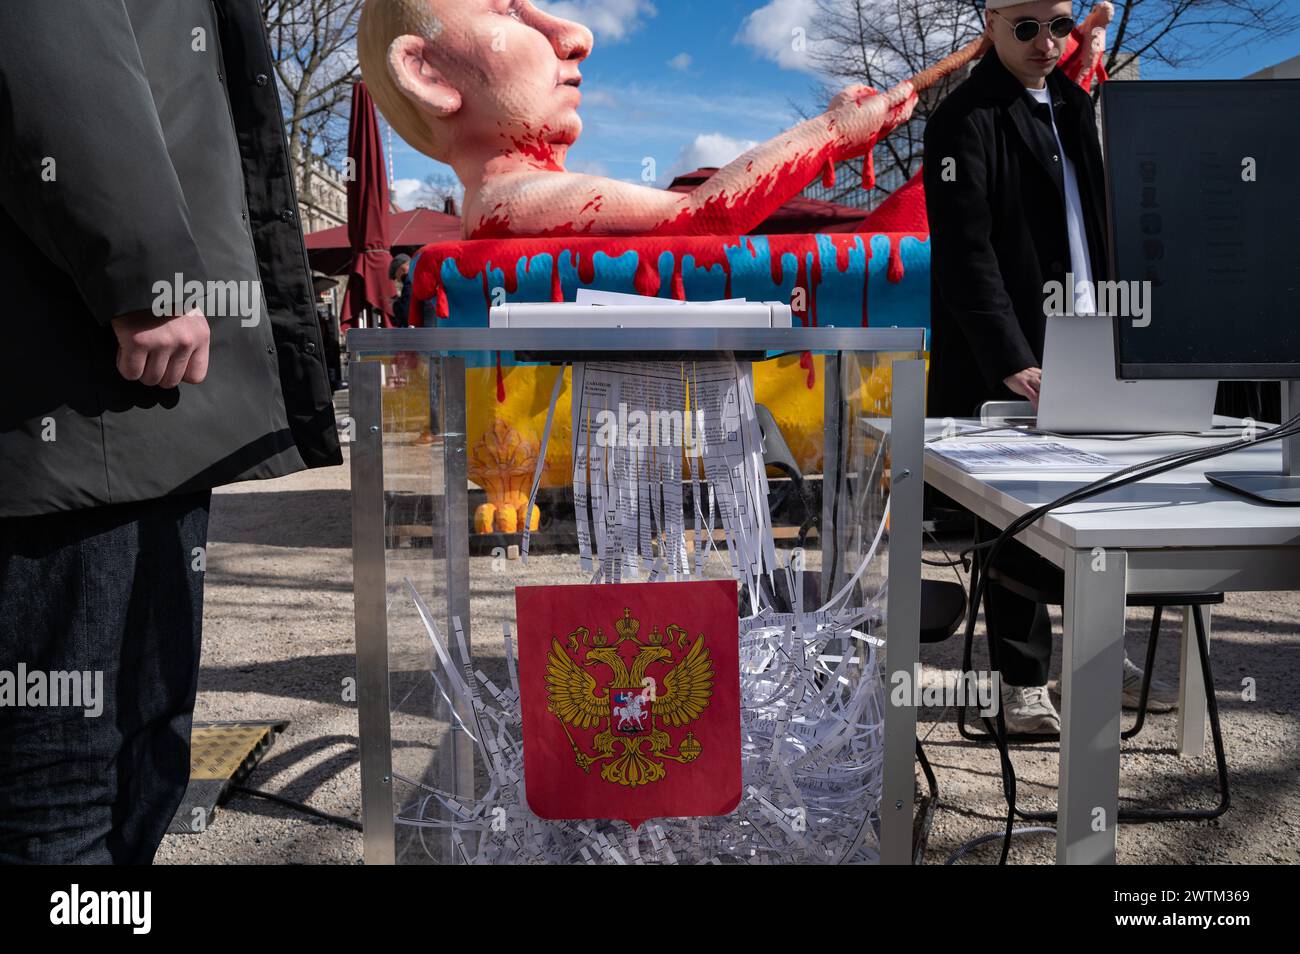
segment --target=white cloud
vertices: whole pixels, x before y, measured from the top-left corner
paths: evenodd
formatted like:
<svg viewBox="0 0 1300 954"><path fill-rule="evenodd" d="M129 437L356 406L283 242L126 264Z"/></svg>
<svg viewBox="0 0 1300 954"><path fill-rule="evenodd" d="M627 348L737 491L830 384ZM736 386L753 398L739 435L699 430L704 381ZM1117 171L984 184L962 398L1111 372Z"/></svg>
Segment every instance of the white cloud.
<svg viewBox="0 0 1300 954"><path fill-rule="evenodd" d="M393 179L391 187L396 205L402 210L409 210L417 207L419 200L429 198L433 192L422 180L407 178Z"/></svg>
<svg viewBox="0 0 1300 954"><path fill-rule="evenodd" d="M642 25L642 19L654 17L658 13L651 0L535 0L536 5L546 13L581 23L590 29L598 41L615 42L625 39Z"/></svg>
<svg viewBox="0 0 1300 954"><path fill-rule="evenodd" d="M619 109L614 115L601 115L598 126L600 135L615 134L626 136L632 142L640 142L652 135L670 135L678 139L682 133L682 117L690 117L698 126L720 126L741 123L772 129L772 134L796 122L797 118L782 101L773 101L772 97L756 95L750 90L713 89L705 92L697 92L673 80L672 85L632 83L614 87L602 86L600 95L610 101L592 102L584 90L584 105L616 105ZM637 135L641 129L646 135ZM590 130L597 131L594 123Z"/></svg>
<svg viewBox="0 0 1300 954"><path fill-rule="evenodd" d="M673 69L685 72L689 69L693 62L691 55L683 51L667 61L667 65Z"/></svg>
<svg viewBox="0 0 1300 954"><path fill-rule="evenodd" d="M705 166L722 167L756 145L756 141L734 138L721 133L697 134L693 141L684 146L671 166L667 181L679 174Z"/></svg>
<svg viewBox="0 0 1300 954"><path fill-rule="evenodd" d="M766 4L748 15L742 23L735 41L752 48L784 68L811 73L817 72L807 55L811 25L817 12L817 0L770 0Z"/></svg>
<svg viewBox="0 0 1300 954"><path fill-rule="evenodd" d="M390 187L395 202L399 209L407 211L419 208L427 208L441 211L448 193L456 198L458 208L463 204L463 187L450 176L434 174L433 178L437 181L431 183L428 179L400 178L394 179Z"/></svg>

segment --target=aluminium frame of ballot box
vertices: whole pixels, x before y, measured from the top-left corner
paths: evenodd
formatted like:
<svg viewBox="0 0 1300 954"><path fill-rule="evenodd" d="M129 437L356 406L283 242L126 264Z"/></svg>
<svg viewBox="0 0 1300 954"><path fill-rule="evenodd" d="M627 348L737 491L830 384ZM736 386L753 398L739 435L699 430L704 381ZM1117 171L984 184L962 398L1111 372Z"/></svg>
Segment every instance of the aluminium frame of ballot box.
<svg viewBox="0 0 1300 954"><path fill-rule="evenodd" d="M843 395L833 386L844 354L852 352L918 355L893 361L889 430L890 463L886 630L887 664L880 673L910 673L919 656L925 372L923 328L839 328L505 329L436 327L401 329L354 329L348 333L350 418L343 430L350 440L356 659L364 857L367 864L394 864L396 842L393 779L393 741L391 717L382 361L404 353L463 364L467 352L526 352L556 361L595 360L648 360L699 352L771 355L810 352L826 356L823 488L838 488ZM469 555L466 401L463 373L448 374L439 400L445 441L441 453L445 491L442 506L448 518L444 555L448 611L469 620ZM910 702L895 706L885 692L883 784L879 806L881 863L911 864L916 710ZM473 786L473 753L465 739L450 745L451 771L459 784ZM851 529L833 520L836 490L822 493L822 528L836 528L818 535L823 552ZM823 582L833 590L847 574ZM707 307L698 309L701 325L708 321Z"/></svg>

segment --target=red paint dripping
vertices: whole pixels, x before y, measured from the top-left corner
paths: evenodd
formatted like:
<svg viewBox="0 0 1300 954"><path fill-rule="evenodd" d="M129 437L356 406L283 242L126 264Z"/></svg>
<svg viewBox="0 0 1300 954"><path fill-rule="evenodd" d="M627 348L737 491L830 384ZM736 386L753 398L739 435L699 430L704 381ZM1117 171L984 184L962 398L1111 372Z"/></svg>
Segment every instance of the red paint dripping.
<svg viewBox="0 0 1300 954"><path fill-rule="evenodd" d="M666 242L664 237L642 236L585 238L559 243L553 238L466 241L440 244L422 251L415 270L413 300L420 302L433 301L438 318L449 317L448 290L443 281L443 265L452 260L463 279L483 285L485 296L495 292L492 261L510 263L501 269L507 290L516 295L521 284L519 262L524 262L525 277L535 282L544 261L552 263L546 279L555 301L558 273L554 261L566 248L580 280L589 286L596 282L596 254L619 260L630 252L637 256L634 278L635 292L650 296L660 295L662 284L658 264L665 249L675 255L669 288L661 291L680 300L685 299L685 255L690 254L693 266L711 273L715 265L723 270L726 297L733 295L733 261L751 276L766 245L772 283L779 287L785 284L785 255L794 255L797 275L789 276L803 301L800 318L805 326L820 324L819 289L832 265L842 275L850 270L859 247L868 265L872 257L870 239L880 233L890 242L889 263L885 271L890 283L902 282L905 273L898 242L908 234L924 240L927 233L922 222L920 228L865 229L859 233L831 233L827 236L836 252L823 258L823 249L815 235L713 236L683 237ZM920 189L911 184L895 193L895 207L913 213ZM863 267L861 322L868 325L868 268ZM412 324L418 327L427 311L412 305ZM895 223L905 227L911 218Z"/></svg>
<svg viewBox="0 0 1300 954"><path fill-rule="evenodd" d="M768 236L771 273L774 285L782 285L784 280L783 258L787 254L792 254L796 257L797 268L794 288L791 295L792 307L799 289L803 290L803 308L796 311L805 327L815 322L815 303L816 285L821 281L821 269L816 237L811 235L795 235L777 236ZM809 275L808 261L811 256L813 261L812 274Z"/></svg>
<svg viewBox="0 0 1300 954"><path fill-rule="evenodd" d="M864 261L862 273L863 279L861 298L861 327L869 327L868 305L869 299L869 286L870 264L872 257L871 241L869 237L864 240Z"/></svg>
<svg viewBox="0 0 1300 954"><path fill-rule="evenodd" d="M858 247L861 240L857 234L848 234L832 233L828 235L836 251L836 267L839 272L844 273L849 269L851 262L851 253Z"/></svg>
<svg viewBox="0 0 1300 954"><path fill-rule="evenodd" d="M901 237L892 234L889 238L890 244L890 250L887 271L888 281L892 284L896 284L902 281L905 273L900 251Z"/></svg>
<svg viewBox="0 0 1300 954"><path fill-rule="evenodd" d="M551 281L551 287L550 289L552 302L564 302L563 292L560 273L560 252L557 251L552 258Z"/></svg>
<svg viewBox="0 0 1300 954"><path fill-rule="evenodd" d="M797 258L797 268L795 286L795 290L804 289L804 308L801 316L801 320L804 327L808 327L810 323L809 317L810 297L808 290L809 282L807 274L806 258L800 253Z"/></svg>
<svg viewBox="0 0 1300 954"><path fill-rule="evenodd" d="M819 175L826 184L834 183L835 172L833 163L839 148L829 141L794 153L783 162L755 176L753 159L746 162L746 175L740 183L724 180L695 187L696 200L674 204L675 213L644 231L645 236L684 235L731 235L749 232ZM617 223L606 224L601 218L603 195L593 195L573 220L538 229L533 223L520 224L529 234L516 236L514 224L500 205L475 223L463 226L467 238L528 238L591 235L594 229L617 228ZM543 125L538 132L526 127L522 139L513 139L509 132L500 131L503 143L541 169L563 171L556 159L553 130ZM916 93L891 107L871 141L864 146L863 186L873 188L875 180L870 147L899 125L904 114L916 104ZM878 93L874 90L866 90L858 102ZM722 188L730 183L731 192Z"/></svg>
<svg viewBox="0 0 1300 954"><path fill-rule="evenodd" d="M541 168L549 171L564 172L563 168L555 159L553 147L545 138L546 133L550 131L548 125L543 125L540 132L534 133L528 128L525 140L511 140L514 150L532 159L539 164Z"/></svg>
<svg viewBox="0 0 1300 954"><path fill-rule="evenodd" d="M874 188L875 184L874 161L873 151L869 150L866 154L863 161L862 184L864 190L870 190Z"/></svg>
<svg viewBox="0 0 1300 954"><path fill-rule="evenodd" d="M778 286L783 285L784 281L783 267L784 251L780 243L774 242L770 237L769 242L769 262L770 272L773 284Z"/></svg>
<svg viewBox="0 0 1300 954"><path fill-rule="evenodd" d="M811 259L812 261L809 289L810 322L813 327L818 326L817 309L817 297L822 278L822 271L820 251L814 241Z"/></svg>
<svg viewBox="0 0 1300 954"><path fill-rule="evenodd" d="M820 173L824 164L833 154L828 145L800 152L781 165L757 177L736 194L722 193L712 194L701 203L683 206L677 214L647 230L647 235L689 235L708 234L717 235L743 233L755 228L777 208Z"/></svg>
<svg viewBox="0 0 1300 954"><path fill-rule="evenodd" d="M835 185L836 173L834 162L832 158L828 157L822 172L822 183L825 188L831 188Z"/></svg>
<svg viewBox="0 0 1300 954"><path fill-rule="evenodd" d="M637 293L644 296L657 296L660 285L658 269L652 265L649 260L651 252L643 251L638 251L638 263L634 278L634 286Z"/></svg>
<svg viewBox="0 0 1300 954"><path fill-rule="evenodd" d="M810 390L814 388L815 384L815 365L814 365L811 352L807 351L801 353L799 362L801 367L807 371L806 382L806 387Z"/></svg>
<svg viewBox="0 0 1300 954"><path fill-rule="evenodd" d="M498 403L505 403L506 394L501 359L501 351L495 352L496 364L496 396Z"/></svg>

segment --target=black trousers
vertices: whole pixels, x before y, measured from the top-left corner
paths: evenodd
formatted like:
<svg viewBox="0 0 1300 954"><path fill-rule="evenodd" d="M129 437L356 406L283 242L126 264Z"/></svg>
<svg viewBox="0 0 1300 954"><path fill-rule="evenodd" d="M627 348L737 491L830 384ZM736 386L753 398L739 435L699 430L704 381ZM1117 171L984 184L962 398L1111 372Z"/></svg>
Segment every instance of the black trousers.
<svg viewBox="0 0 1300 954"><path fill-rule="evenodd" d="M200 657L203 585L210 491L73 512L0 520L0 852L0 863L150 863L183 796L189 779L190 733ZM70 694L3 701L3 674L18 675L22 666L27 675L61 673L65 689L80 675L84 695L75 705ZM93 708L87 705L95 680L102 684Z"/></svg>
<svg viewBox="0 0 1300 954"><path fill-rule="evenodd" d="M999 668L1004 683L1013 686L1038 686L1047 683L1052 644L1052 627L1047 606L1021 596L997 584L989 583L986 610L986 623L990 640L995 642ZM1002 547L995 564L999 571L1040 590L1059 592L1063 587L1063 571L1018 541L1012 540ZM977 519L979 540L992 540L1000 531L990 523Z"/></svg>

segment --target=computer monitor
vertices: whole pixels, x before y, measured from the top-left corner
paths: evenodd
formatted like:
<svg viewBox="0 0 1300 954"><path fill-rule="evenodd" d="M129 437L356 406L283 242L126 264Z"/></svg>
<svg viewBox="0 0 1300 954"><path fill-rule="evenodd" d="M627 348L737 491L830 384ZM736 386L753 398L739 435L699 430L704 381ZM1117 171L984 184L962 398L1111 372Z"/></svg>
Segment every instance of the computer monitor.
<svg viewBox="0 0 1300 954"><path fill-rule="evenodd" d="M1098 291L1100 309L1114 315L1116 374L1119 379L1167 378L1283 380L1283 419L1300 413L1300 104L1300 80L1158 81L1109 81L1102 85L1101 110L1106 159L1106 200L1109 230L1110 278L1120 284ZM1281 473L1220 472L1206 475L1214 483L1269 503L1300 504L1300 455L1300 439L1285 440Z"/></svg>
<svg viewBox="0 0 1300 954"><path fill-rule="evenodd" d="M1127 285L1128 303L1115 320L1117 374L1120 379L1193 378L1263 380L1300 378L1300 84L1298 80L1163 81L1104 82L1101 103L1106 150L1106 183L1112 278Z"/></svg>

